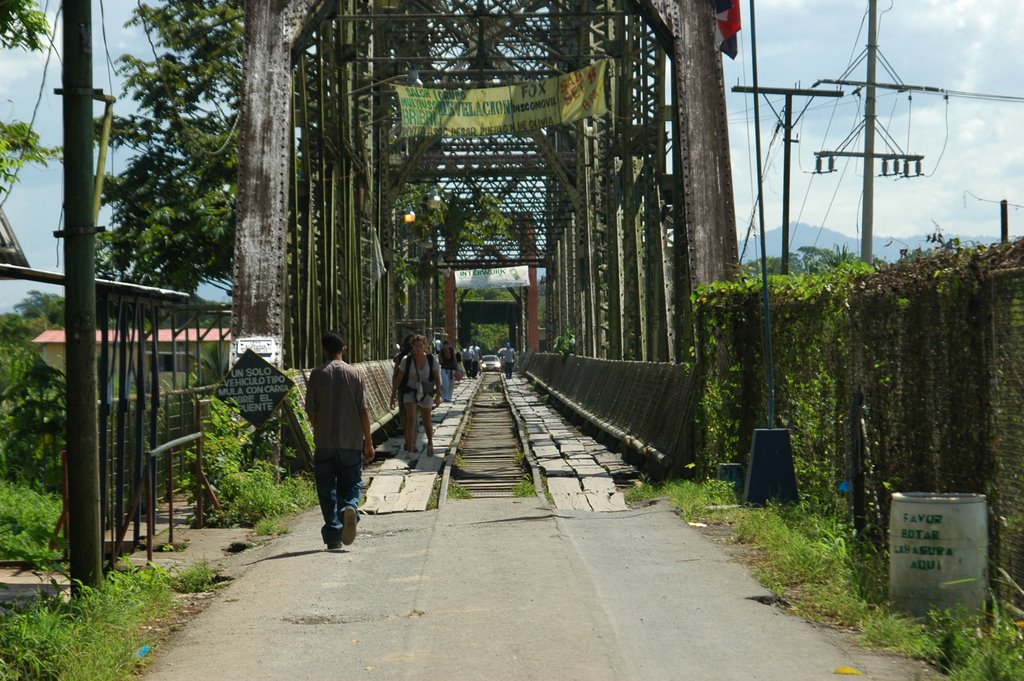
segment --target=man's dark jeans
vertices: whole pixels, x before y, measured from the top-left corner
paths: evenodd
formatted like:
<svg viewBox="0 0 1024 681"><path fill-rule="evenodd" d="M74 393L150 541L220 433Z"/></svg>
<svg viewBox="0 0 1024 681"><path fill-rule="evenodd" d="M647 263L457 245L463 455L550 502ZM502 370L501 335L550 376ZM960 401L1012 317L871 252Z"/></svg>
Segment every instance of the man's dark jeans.
<svg viewBox="0 0 1024 681"><path fill-rule="evenodd" d="M363 453L358 449L319 449L315 451L314 464L314 473L317 492L324 523L321 532L325 544L332 545L341 543L342 525L342 512L347 505L357 510L363 486L362 477Z"/></svg>

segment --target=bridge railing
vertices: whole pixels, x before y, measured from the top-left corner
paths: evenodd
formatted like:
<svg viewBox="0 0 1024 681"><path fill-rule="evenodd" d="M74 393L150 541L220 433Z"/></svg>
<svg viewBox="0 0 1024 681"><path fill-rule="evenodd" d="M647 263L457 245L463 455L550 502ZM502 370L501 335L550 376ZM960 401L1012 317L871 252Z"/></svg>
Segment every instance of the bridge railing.
<svg viewBox="0 0 1024 681"><path fill-rule="evenodd" d="M521 363L521 370L542 389L569 409L627 449L645 458L648 470L659 476L679 472L692 458L693 418L696 373L684 366L675 364L607 360L570 355L566 357L549 353L531 353Z"/></svg>
<svg viewBox="0 0 1024 681"><path fill-rule="evenodd" d="M389 359L360 362L352 365L360 374L364 381L365 391L371 426L371 432L375 432L391 421L398 414L398 409L391 410L390 405L390 395L393 373L393 362ZM289 372L289 376L295 381L296 388L299 392L300 402L304 401L307 382L311 369L300 369Z"/></svg>

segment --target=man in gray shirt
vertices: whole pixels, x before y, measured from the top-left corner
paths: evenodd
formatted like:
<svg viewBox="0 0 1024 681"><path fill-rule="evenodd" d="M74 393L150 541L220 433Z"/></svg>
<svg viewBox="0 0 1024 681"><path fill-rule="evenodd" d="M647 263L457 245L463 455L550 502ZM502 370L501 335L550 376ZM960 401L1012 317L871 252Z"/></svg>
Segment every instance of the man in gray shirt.
<svg viewBox="0 0 1024 681"><path fill-rule="evenodd" d="M315 484L324 521L321 533L328 550L354 542L358 519L357 508L361 497L363 465L372 462L375 456L363 381L358 371L343 361L348 348L339 333L329 332L322 338L322 347L327 363L313 370L308 379L305 408L313 427L315 448L314 467Z"/></svg>

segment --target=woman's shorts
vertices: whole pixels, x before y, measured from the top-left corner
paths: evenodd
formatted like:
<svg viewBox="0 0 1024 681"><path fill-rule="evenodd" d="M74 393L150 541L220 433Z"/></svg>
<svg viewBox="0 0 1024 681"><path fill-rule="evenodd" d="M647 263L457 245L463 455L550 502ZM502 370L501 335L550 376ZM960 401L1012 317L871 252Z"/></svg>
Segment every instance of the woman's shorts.
<svg viewBox="0 0 1024 681"><path fill-rule="evenodd" d="M434 405L434 399L433 395L426 395L417 402L415 392L410 391L402 394L402 403L403 405L415 402L419 408L428 409L432 409Z"/></svg>

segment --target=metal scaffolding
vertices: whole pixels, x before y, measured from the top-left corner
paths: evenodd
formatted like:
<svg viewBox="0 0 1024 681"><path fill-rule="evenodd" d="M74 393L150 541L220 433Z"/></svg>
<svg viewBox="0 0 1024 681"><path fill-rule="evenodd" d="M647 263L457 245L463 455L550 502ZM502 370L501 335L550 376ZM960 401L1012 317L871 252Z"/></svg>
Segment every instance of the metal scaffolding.
<svg viewBox="0 0 1024 681"><path fill-rule="evenodd" d="M452 269L521 265L544 270L545 325L549 339L573 330L579 354L614 359L679 362L690 342L689 295L694 284L731 275L736 258L723 91L710 1L604 0L374 0L342 0L318 13L293 49L293 153L287 245L285 360L290 366L311 366L319 361L318 337L327 329L339 329L348 337L353 361L387 356L404 329L441 329L445 273ZM400 109L392 84L420 84L432 88L467 89L533 81L568 73L603 59L611 60L606 87L609 113L523 135L409 138L400 136ZM400 219L405 204L426 186L467 200L484 195L495 197L512 226L505 237L481 245L440 229L425 238ZM412 276L407 263L421 266Z"/></svg>

